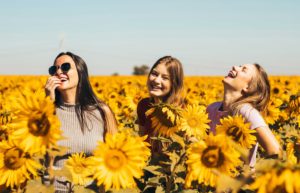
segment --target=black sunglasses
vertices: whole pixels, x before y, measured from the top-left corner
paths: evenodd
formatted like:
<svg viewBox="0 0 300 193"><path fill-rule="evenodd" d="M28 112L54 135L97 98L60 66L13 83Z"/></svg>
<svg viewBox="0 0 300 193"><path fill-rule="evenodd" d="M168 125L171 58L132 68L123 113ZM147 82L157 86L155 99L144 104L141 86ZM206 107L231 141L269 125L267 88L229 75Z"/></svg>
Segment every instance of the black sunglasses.
<svg viewBox="0 0 300 193"><path fill-rule="evenodd" d="M70 69L71 67L70 63L63 63L62 65L58 66L52 65L54 66L49 67L48 71L50 75L54 75L59 68L61 69L63 73L67 73Z"/></svg>

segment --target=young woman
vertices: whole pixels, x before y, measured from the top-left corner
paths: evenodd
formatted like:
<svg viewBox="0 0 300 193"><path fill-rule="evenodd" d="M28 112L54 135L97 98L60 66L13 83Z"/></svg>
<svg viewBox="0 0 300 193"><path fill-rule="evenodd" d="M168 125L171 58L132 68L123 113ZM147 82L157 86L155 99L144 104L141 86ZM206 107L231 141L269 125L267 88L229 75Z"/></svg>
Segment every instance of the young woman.
<svg viewBox="0 0 300 193"><path fill-rule="evenodd" d="M56 108L56 113L61 123L62 135L68 139L59 141L59 145L70 147L66 155L54 158L54 167L62 168L66 159L67 159L70 154L78 152L83 152L87 155L90 155L97 145L97 140L104 141L106 132L112 134L117 132L117 124L113 113L105 103L97 98L93 91L89 81L87 65L82 58L70 52L61 53L55 58L54 63L49 69L50 76L47 81L45 88L46 94L55 102ZM67 185L62 181L56 179L55 184L56 190L60 192L68 192Z"/></svg>
<svg viewBox="0 0 300 193"><path fill-rule="evenodd" d="M138 104L137 109L138 118L139 130L140 135L148 135L148 140L151 144L152 152L156 152L160 150L160 145L150 140L150 136L151 137L156 135L153 130L151 126L151 122L150 118L145 115L146 111L151 108L151 105L157 103L162 102L179 106L183 106L183 95L182 97L183 89L183 76L184 78L183 70L181 62L177 59L171 56L166 56L159 59L152 67L149 73L147 81L147 85L150 96L151 97L142 99Z"/></svg>
<svg viewBox="0 0 300 193"><path fill-rule="evenodd" d="M280 145L264 120L261 114L265 111L270 98L270 86L267 74L261 66L257 64L246 64L239 66L233 66L226 77L223 79L224 93L223 101L214 103L208 106L207 111L211 120L210 125L211 132L215 133L215 126L220 123L220 119L228 115L232 115L241 114L245 119L245 120L251 124L250 128L256 130L257 144L250 150L249 164L252 168L255 165L257 148L258 148L258 143L265 149L267 154L271 156L272 155L280 153Z"/></svg>

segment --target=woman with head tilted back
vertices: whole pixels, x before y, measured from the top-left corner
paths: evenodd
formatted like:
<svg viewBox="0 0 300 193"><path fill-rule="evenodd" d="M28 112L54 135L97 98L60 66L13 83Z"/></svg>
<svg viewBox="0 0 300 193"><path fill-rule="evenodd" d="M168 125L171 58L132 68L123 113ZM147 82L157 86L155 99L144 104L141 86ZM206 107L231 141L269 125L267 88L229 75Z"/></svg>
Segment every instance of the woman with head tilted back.
<svg viewBox="0 0 300 193"><path fill-rule="evenodd" d="M67 159L70 154L78 152L83 152L87 155L91 155L92 151L96 148L97 140L104 141L105 133L109 133L113 134L117 132L116 120L110 108L102 101L97 98L92 89L89 79L87 66L82 58L70 52L61 53L55 58L54 63L49 69L50 78L49 77L45 86L46 93L55 102L56 108L56 113L61 123L61 128L63 132L63 136L67 139L59 141L59 145L68 147L69 149L66 155L54 158L54 167L62 168L66 159ZM68 192L67 185L63 185L58 178L55 182L56 191L61 192Z"/></svg>
<svg viewBox="0 0 300 193"><path fill-rule="evenodd" d="M177 59L171 56L166 56L159 59L152 67L149 73L147 81L147 85L150 97L142 99L138 104L137 109L138 118L139 130L140 135L148 135L148 140L151 144L152 152L156 152L161 149L160 145L154 141L151 140L150 137L155 136L154 130L151 126L151 119L146 116L146 112L151 108L152 104L163 102L169 104L175 105L181 107L183 106L183 98L182 94L183 90L183 76L184 78L183 70L181 62Z"/></svg>
<svg viewBox="0 0 300 193"><path fill-rule="evenodd" d="M243 116L246 121L250 123L250 129L256 129L257 144L251 149L249 157L249 166L254 167L256 160L256 154L258 146L258 143L264 148L269 156L277 154L280 154L280 145L264 120L261 114L265 111L270 98L270 86L267 74L261 66L257 64L245 64L240 66L233 66L228 75L224 77L223 81L224 93L223 101L214 103L208 106L207 111L211 120L210 125L211 132L215 133L215 126L220 123L220 119L228 115L234 115L239 114Z"/></svg>

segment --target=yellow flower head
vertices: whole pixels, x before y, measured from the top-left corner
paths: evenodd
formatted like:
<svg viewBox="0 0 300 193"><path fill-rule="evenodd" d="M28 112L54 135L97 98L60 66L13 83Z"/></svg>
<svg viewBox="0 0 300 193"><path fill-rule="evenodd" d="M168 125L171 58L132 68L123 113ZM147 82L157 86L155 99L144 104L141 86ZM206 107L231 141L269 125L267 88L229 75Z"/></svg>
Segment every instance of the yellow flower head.
<svg viewBox="0 0 300 193"><path fill-rule="evenodd" d="M281 99L277 98L271 98L268 105L266 113L266 117L265 118L267 123L270 124L274 124L279 118L282 113L281 114L280 107L282 104L283 103Z"/></svg>
<svg viewBox="0 0 300 193"><path fill-rule="evenodd" d="M296 164L300 162L300 141L298 138L297 140L290 142L287 143L286 147L287 161L293 164Z"/></svg>
<svg viewBox="0 0 300 193"><path fill-rule="evenodd" d="M98 185L104 184L106 190L113 188L117 189L124 188L131 188L136 186L134 178L140 178L143 174L143 169L146 165L150 154L149 144L145 140L147 136L141 137L131 135L127 132L122 132L114 135L108 134L106 135L105 142L99 142L98 146L94 152L94 156L91 158L90 162L93 166L95 170L94 177L97 181Z"/></svg>
<svg viewBox="0 0 300 193"><path fill-rule="evenodd" d="M37 162L31 159L30 154L25 152L21 149L10 142L5 141L1 141L3 142L0 142L0 174L1 172L0 179L0 185L6 185L4 186L9 187L13 188L14 186L18 186L22 183L27 179L31 179L32 177L37 176L37 169L41 169L41 165Z"/></svg>
<svg viewBox="0 0 300 193"><path fill-rule="evenodd" d="M74 153L71 157L70 156L66 162L66 166L69 170L72 176L72 182L77 185L88 185L86 184L92 181L92 177L93 171L90 167L88 163L89 163L89 158L86 158L84 154L85 153Z"/></svg>
<svg viewBox="0 0 300 193"><path fill-rule="evenodd" d="M61 134L62 132L59 127L60 127L60 123L58 119L55 114L55 108L53 103L50 98L45 96L44 91L36 92L25 90L20 96L15 97L13 105L14 113L17 117L12 124L11 124L14 130L9 137L12 140L17 141L24 150L34 153L40 152L40 153L44 154L47 148L53 145L56 145L57 140L62 138Z"/></svg>
<svg viewBox="0 0 300 193"><path fill-rule="evenodd" d="M245 122L244 118L240 115L235 115L237 116L229 116L224 118L220 120L220 125L216 125L216 133L219 134L224 134L228 136L234 141L242 146L242 147L249 148L256 143L256 137L252 134L255 133L255 130L250 130L250 123L245 123Z"/></svg>
<svg viewBox="0 0 300 193"><path fill-rule="evenodd" d="M288 164L283 166L278 166L278 165L271 169L266 171L262 172L262 174L257 174L258 177L255 180L249 187L252 190L257 190L257 192L262 193L279 193L283 192L290 193L300 193L300 186L299 182L300 172L299 168L296 168Z"/></svg>
<svg viewBox="0 0 300 193"><path fill-rule="evenodd" d="M299 114L300 112L300 94L296 95L292 95L290 96L290 100L288 106L290 112L293 113Z"/></svg>
<svg viewBox="0 0 300 193"><path fill-rule="evenodd" d="M183 110L182 117L183 117L182 124L182 130L185 131L188 136L194 136L198 138L198 139L202 139L207 133L209 128L208 122L209 124L210 121L206 112L206 110L205 106L193 105L189 105Z"/></svg>
<svg viewBox="0 0 300 193"><path fill-rule="evenodd" d="M181 124L181 109L178 108L173 105L162 103L158 104L154 104L152 108L149 109L146 113L147 117L151 117L151 124L154 131L156 133L163 136L170 136L174 134L175 132L179 131Z"/></svg>
<svg viewBox="0 0 300 193"><path fill-rule="evenodd" d="M200 183L214 187L216 185L217 177L215 170L216 170L226 175L233 176L237 175L236 167L241 164L240 155L232 146L231 148L229 141L225 135L215 135L209 134L205 139L198 142L192 144L190 148L187 151L187 156L188 160L186 162L188 166L188 172L186 178L186 186L190 188L192 181L196 180Z"/></svg>

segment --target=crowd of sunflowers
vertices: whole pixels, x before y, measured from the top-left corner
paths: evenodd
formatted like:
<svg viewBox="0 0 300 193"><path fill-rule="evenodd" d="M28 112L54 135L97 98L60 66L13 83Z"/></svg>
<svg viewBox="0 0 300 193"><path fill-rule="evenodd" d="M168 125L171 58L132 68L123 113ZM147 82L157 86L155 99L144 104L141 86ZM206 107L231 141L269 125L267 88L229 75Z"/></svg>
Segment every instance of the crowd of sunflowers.
<svg viewBox="0 0 300 193"><path fill-rule="evenodd" d="M54 192L53 181L54 176L65 176L70 182L70 192L92 192L84 187L94 180L99 187L100 192L112 191L129 192L239 192L248 192L271 193L275 192L300 193L300 77L294 76L277 76L270 77L271 85L271 100L264 118L280 143L282 148L282 155L278 157L267 158L260 147L257 163L255 169L251 168L247 165L248 149L256 143L254 132L241 116L224 117L216 129L216 135L209 134L209 121L206 109L208 104L222 99L222 86L221 77L185 77L185 96L187 104L186 108L182 109L164 103L155 105L146 113L151 116L152 125L160 136L152 138L162 144L162 153L152 156L145 136L138 136L138 132L136 108L140 99L148 96L145 76L111 76L91 77L91 82L94 90L98 97L106 102L113 110L118 121L119 133L115 135L107 135L105 142L99 142L92 156L86 157L84 153L78 153L73 155L67 160L64 169L58 170L45 164L46 158L64 154L66 147L57 146L57 141L65 139L61 130L59 121L55 114L55 108L53 102L44 94L44 87L47 77L43 76L0 76L0 192ZM44 175L49 176L50 182L44 183Z"/></svg>

